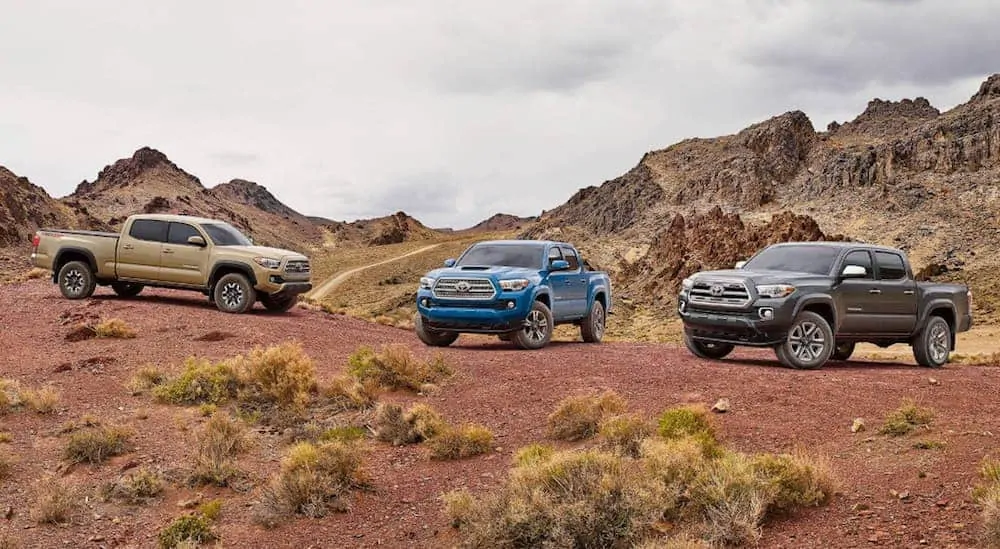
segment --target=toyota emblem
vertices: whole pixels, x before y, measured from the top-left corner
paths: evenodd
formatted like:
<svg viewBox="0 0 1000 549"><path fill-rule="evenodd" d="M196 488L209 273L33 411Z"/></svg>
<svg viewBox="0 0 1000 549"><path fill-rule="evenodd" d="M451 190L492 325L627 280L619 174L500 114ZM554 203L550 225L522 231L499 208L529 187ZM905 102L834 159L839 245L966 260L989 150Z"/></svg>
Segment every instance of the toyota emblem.
<svg viewBox="0 0 1000 549"><path fill-rule="evenodd" d="M717 284L710 286L710 294L715 297L719 297L723 295L724 291L724 286Z"/></svg>
<svg viewBox="0 0 1000 549"><path fill-rule="evenodd" d="M462 293L466 293L470 291L471 287L470 283L466 281L461 281L455 284L455 290Z"/></svg>

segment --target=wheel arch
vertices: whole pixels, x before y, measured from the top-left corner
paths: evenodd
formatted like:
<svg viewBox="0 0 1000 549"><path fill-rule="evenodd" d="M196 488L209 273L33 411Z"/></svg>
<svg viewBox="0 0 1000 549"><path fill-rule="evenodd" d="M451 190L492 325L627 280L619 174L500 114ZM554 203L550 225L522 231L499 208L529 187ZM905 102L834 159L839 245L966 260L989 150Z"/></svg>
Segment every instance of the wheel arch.
<svg viewBox="0 0 1000 549"><path fill-rule="evenodd" d="M213 268L209 280L208 289L213 290L219 279L228 274L237 273L247 276L252 286L256 287L258 282L251 267L243 263L231 261L217 263Z"/></svg>
<svg viewBox="0 0 1000 549"><path fill-rule="evenodd" d="M95 278L97 277L98 271L96 260L92 252L83 248L75 247L66 247L60 249L57 253L53 265L53 279L55 280L58 275L59 270L67 263L74 261L81 261L87 264L90 268Z"/></svg>
<svg viewBox="0 0 1000 549"><path fill-rule="evenodd" d="M831 296L817 295L805 297L801 300L794 311L793 318L804 311L814 312L825 319L836 336L839 325L837 311L834 301Z"/></svg>

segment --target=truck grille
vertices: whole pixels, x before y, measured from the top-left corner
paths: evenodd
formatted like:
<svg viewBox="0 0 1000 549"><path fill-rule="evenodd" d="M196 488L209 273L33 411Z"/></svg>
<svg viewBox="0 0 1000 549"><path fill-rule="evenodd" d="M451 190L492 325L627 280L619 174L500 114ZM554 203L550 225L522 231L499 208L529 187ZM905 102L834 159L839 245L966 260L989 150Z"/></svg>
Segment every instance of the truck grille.
<svg viewBox="0 0 1000 549"><path fill-rule="evenodd" d="M749 305L751 300L749 292L745 284L738 281L708 281L696 281L689 292L688 301L693 304L711 306L741 308Z"/></svg>
<svg viewBox="0 0 1000 549"><path fill-rule="evenodd" d="M306 274L310 273L310 265L308 261L296 260L287 262L284 268L284 272L289 273Z"/></svg>
<svg viewBox="0 0 1000 549"><path fill-rule="evenodd" d="M434 287L433 292L434 297L446 299L467 299L490 300L496 297L497 293L496 289L488 279L478 278L442 278L437 281Z"/></svg>

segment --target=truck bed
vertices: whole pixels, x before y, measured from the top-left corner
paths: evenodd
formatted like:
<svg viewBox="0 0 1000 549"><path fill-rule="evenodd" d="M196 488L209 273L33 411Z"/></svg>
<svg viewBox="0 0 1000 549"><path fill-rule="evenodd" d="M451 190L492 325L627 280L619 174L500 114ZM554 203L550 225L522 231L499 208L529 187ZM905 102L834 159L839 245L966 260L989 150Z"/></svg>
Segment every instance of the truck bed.
<svg viewBox="0 0 1000 549"><path fill-rule="evenodd" d="M48 228L43 228L38 231L40 232L55 233L72 235L89 236L113 238L119 238L120 233L83 230L56 229Z"/></svg>

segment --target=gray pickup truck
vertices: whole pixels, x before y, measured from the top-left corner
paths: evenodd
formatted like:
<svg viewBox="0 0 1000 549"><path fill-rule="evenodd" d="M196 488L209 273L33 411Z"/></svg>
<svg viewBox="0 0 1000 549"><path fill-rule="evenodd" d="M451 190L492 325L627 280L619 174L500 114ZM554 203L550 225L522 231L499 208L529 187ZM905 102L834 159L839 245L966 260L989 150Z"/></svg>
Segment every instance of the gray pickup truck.
<svg viewBox="0 0 1000 549"><path fill-rule="evenodd" d="M683 322L686 347L697 357L715 359L726 357L736 346L771 347L784 366L802 369L820 369L828 360L848 360L858 342L869 342L884 348L894 344L910 344L917 363L926 367L941 367L955 348L955 333L969 330L972 324L972 291L965 285L916 282L906 255L898 249L857 243L804 242L776 244L765 248L745 262L738 263L735 269L699 272L683 281L678 300L678 312Z"/></svg>

